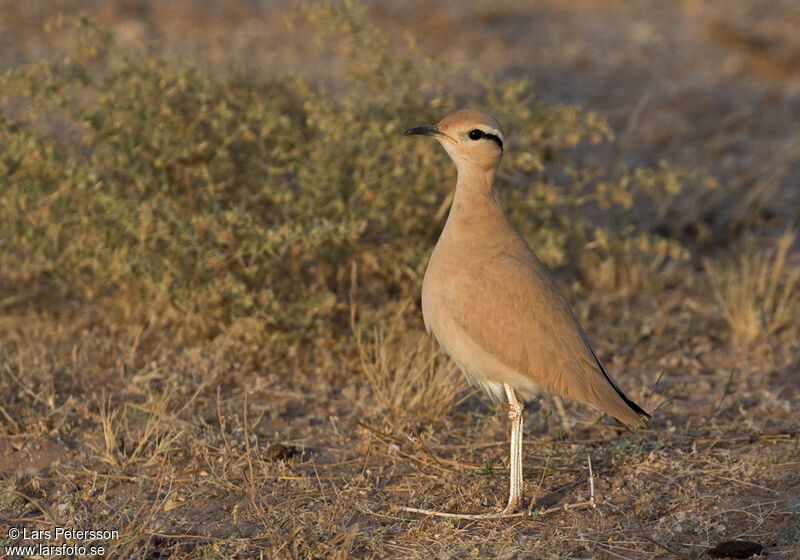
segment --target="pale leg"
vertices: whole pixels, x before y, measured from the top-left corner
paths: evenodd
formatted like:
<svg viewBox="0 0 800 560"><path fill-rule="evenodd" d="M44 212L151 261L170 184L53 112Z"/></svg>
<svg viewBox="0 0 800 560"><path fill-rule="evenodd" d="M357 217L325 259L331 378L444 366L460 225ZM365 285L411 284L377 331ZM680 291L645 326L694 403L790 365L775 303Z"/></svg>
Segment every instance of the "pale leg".
<svg viewBox="0 0 800 560"><path fill-rule="evenodd" d="M508 401L508 415L511 422L510 451L510 472L509 501L502 514L516 513L522 500L523 487L522 464L522 433L523 407L517 399L513 389L509 384L504 382L504 386Z"/></svg>

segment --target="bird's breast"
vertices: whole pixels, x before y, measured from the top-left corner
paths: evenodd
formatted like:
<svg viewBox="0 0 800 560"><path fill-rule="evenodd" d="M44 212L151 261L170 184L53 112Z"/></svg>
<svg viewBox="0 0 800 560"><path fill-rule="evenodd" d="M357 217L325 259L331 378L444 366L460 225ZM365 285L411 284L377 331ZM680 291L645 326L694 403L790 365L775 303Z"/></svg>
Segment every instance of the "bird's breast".
<svg viewBox="0 0 800 560"><path fill-rule="evenodd" d="M457 298L462 301L472 301L483 296L477 287L483 283L475 275L481 276L487 260L497 249L479 245L475 243L455 243L444 232L432 253L424 276L421 295L423 316L427 330L439 339L441 333L437 334L437 325L441 327L443 320L451 318L455 308L464 307L453 305L453 299Z"/></svg>
<svg viewBox="0 0 800 560"><path fill-rule="evenodd" d="M473 301L481 297L481 293L465 293L463 289L471 283L461 281L469 269L461 267L451 268L445 260L432 258L426 271L422 292L422 309L424 322L427 330L459 367L470 384L483 390L496 401L501 402L505 399L503 382L507 382L517 391L520 398L528 400L534 395L542 393L543 389L531 379L503 363L489 351L478 344L464 328L463 317L459 317L457 309L463 309L463 306L453 305L452 297L465 298Z"/></svg>

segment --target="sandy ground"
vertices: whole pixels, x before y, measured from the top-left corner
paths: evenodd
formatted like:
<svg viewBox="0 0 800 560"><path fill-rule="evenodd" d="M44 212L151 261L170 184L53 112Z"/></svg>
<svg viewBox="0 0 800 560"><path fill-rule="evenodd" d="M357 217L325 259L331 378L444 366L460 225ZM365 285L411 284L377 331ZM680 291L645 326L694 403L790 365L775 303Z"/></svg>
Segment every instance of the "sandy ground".
<svg viewBox="0 0 800 560"><path fill-rule="evenodd" d="M717 542L743 537L764 544L774 558L800 558L800 423L800 356L794 330L757 348L732 343L720 334L720 319L697 322L693 313L714 317L691 276L683 288L651 299L614 297L579 305L578 315L591 322L599 307L610 322L587 327L601 354L637 401L656 413L652 427L633 437L592 411L568 405L569 419L561 419L551 400L530 408L526 425L525 473L538 510L585 500L588 490L586 454L593 456L600 509L578 509L501 522L425 518L397 510L398 504L468 512L500 510L506 489L504 417L461 384L453 412L417 426L370 404L368 387L349 367L319 350L267 367L245 353L246 339L233 336L198 348L152 350L153 362L128 379L123 354L139 342L136 326L121 325L90 310L66 325L39 312L3 317L5 360L12 364L11 349L26 348L28 370L49 372L50 393L59 396L33 430L21 421L25 406L1 410L0 475L8 492L0 506L0 543L11 526L34 516L43 524L64 516L77 524L125 529L114 553L120 557L435 558L697 558ZM466 79L475 68L503 78L526 76L534 81L540 102L577 104L606 114L618 138L621 159L631 165L670 162L686 169L706 168L727 187L709 226L730 227L727 216L753 212L778 224L800 221L800 4L793 1L538 1L368 2L369 19L399 46L409 37L456 69L451 87L468 102L474 84ZM113 29L122 41L151 40L170 60L189 60L216 71L231 67L267 76L289 68L335 88L341 66L312 41L303 22L288 24L294 3L227 0L101 2L88 0L0 1L0 70L53 53L61 38L42 34L43 21L56 13L86 13ZM199 382L177 391L188 409L161 400L132 411L180 427L179 442L164 443L172 462L166 470L141 459L125 465L103 454L99 391L59 384L59 370L90 385L102 378L117 401L135 400L180 371L198 371ZM7 373L3 380L22 402L34 386ZM122 429L117 446L135 446ZM505 122L507 135L523 133Z"/></svg>

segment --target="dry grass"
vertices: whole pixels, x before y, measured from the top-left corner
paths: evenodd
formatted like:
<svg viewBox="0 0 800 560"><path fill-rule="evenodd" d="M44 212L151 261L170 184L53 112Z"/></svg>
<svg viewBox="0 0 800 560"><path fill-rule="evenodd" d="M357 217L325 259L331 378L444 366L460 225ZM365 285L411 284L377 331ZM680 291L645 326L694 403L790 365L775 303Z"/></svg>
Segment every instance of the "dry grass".
<svg viewBox="0 0 800 560"><path fill-rule="evenodd" d="M131 405L113 406L111 396L100 396L98 404L100 422L102 429L102 437L98 436L95 441L87 441L88 445L100 460L112 467L140 467L144 469L169 461L169 455L175 448L183 433L178 419L168 411L170 397L166 395L150 395L149 401L141 405Z"/></svg>
<svg viewBox="0 0 800 560"><path fill-rule="evenodd" d="M796 235L794 231L786 230L771 248L759 248L753 239L745 239L745 248L735 262L715 263L709 260L704 260L704 267L712 285L714 296L732 332L739 338L748 342L775 334L782 329L796 325L800 310L800 263L796 263L792 250L795 244Z"/></svg>
<svg viewBox="0 0 800 560"><path fill-rule="evenodd" d="M358 350L361 370L368 380L376 403L382 412L397 420L409 417L428 421L439 420L450 411L460 394L466 391L467 387L457 369L431 337L425 333L408 329L400 320L394 320L388 329L377 327L369 333L362 332L358 326L354 325L354 337Z"/></svg>
<svg viewBox="0 0 800 560"><path fill-rule="evenodd" d="M606 559L703 558L705 549L724 540L747 539L763 543L772 558L800 559L800 343L797 336L797 253L790 230L773 247L760 241L741 253L743 223L762 237L786 216L758 213L792 173L790 162L763 176L754 162L744 172L755 198L734 211L715 204L732 195L721 182L719 198L694 206L707 192L703 173L629 166L602 116L571 106L537 104L530 82L514 80L489 89L464 79L458 94L438 95L453 84L420 54L359 34L374 26L334 11L329 32L345 36L346 62L330 56L336 41L306 60L332 79L331 98L301 79L253 84L218 67L220 76L165 62L154 52L122 61L84 41L78 62L53 75L31 66L2 82L38 88L36 124L18 88L0 109L0 191L0 479L0 546L10 545L9 527L117 529L120 538L100 541L110 558L599 558ZM457 102L490 107L507 127L509 149L500 180L513 220L556 270L594 345L616 380L655 416L649 428L632 435L595 411L564 401L566 424L548 399L526 410L524 457L525 493L535 514L506 520L431 519L399 509L403 506L464 513L500 512L507 495L507 417L468 387L423 329L417 299L427 256L447 211L447 188L454 172L442 153L401 143L396 132L440 115ZM463 22L514 41L489 41L474 60L516 63L517 44L535 35L559 69L574 64L612 99L611 82L596 71L615 51L593 47L635 34L655 53L666 4L638 6L634 27L610 3L585 0L572 4L466 6L466 20L427 2L425 22L414 4L407 24L385 16L383 23L418 32L454 60L477 53ZM712 137L693 137L666 126L712 113L716 104L678 99L677 108L645 103L626 133L628 149L656 161L676 145L708 159L699 163L715 169L715 148L742 134L715 124ZM188 44L203 37L241 41L232 53L250 53L276 19L251 13L253 3L218 0L233 20L191 12L147 12ZM543 21L557 30L571 17L604 21L603 36L531 33ZM298 20L294 32L276 31L274 43L308 46L308 24ZM592 459L597 510L562 507L588 499L586 454ZM123 44L136 43L127 7L116 3L100 16L127 21ZM53 139L67 112L81 126ZM639 146L640 135L656 129L660 143ZM11 22L28 21L9 4L0 6ZM40 35L20 23L20 46ZM108 112L84 113L94 94ZM737 344L740 321L744 333L757 332L746 346ZM51 47L63 54L64 29ZM678 25L688 42L693 28Z"/></svg>

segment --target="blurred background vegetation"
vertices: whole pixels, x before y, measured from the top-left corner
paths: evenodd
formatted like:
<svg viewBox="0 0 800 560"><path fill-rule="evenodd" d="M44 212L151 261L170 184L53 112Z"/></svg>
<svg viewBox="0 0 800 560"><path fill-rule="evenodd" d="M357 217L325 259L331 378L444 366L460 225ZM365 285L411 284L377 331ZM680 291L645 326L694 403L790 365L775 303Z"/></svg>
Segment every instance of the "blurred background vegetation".
<svg viewBox="0 0 800 560"><path fill-rule="evenodd" d="M435 122L459 106L459 99L444 87L446 68L411 46L398 57L355 5L309 5L301 14L346 64L347 76L335 90L309 82L289 69L281 76L254 78L235 72L212 74L192 64L170 64L145 44L122 48L110 33L88 18L54 18L47 26L72 37L71 47L48 59L16 67L0 78L0 94L5 108L0 125L0 174L3 184L0 212L0 257L9 297L73 298L96 300L147 316L150 323L178 336L214 336L245 317L278 350L322 336L348 338L351 292L356 289L359 317L369 323L417 300L426 261L445 219L454 181L453 165L432 145L406 142L399 133L412 125ZM651 275L688 255L686 239L669 235L674 203L689 190L695 198L720 187L704 173L678 171L663 163L654 168L629 166L606 157L614 136L603 117L575 106L543 104L536 99L532 83L524 79L497 80L477 73L473 78L479 94L468 103L494 114L509 130L508 154L502 163L499 184L513 221L549 266L577 263L584 272L581 284L603 281L614 287L629 267L644 266ZM600 279L594 271L610 261L615 272Z"/></svg>

